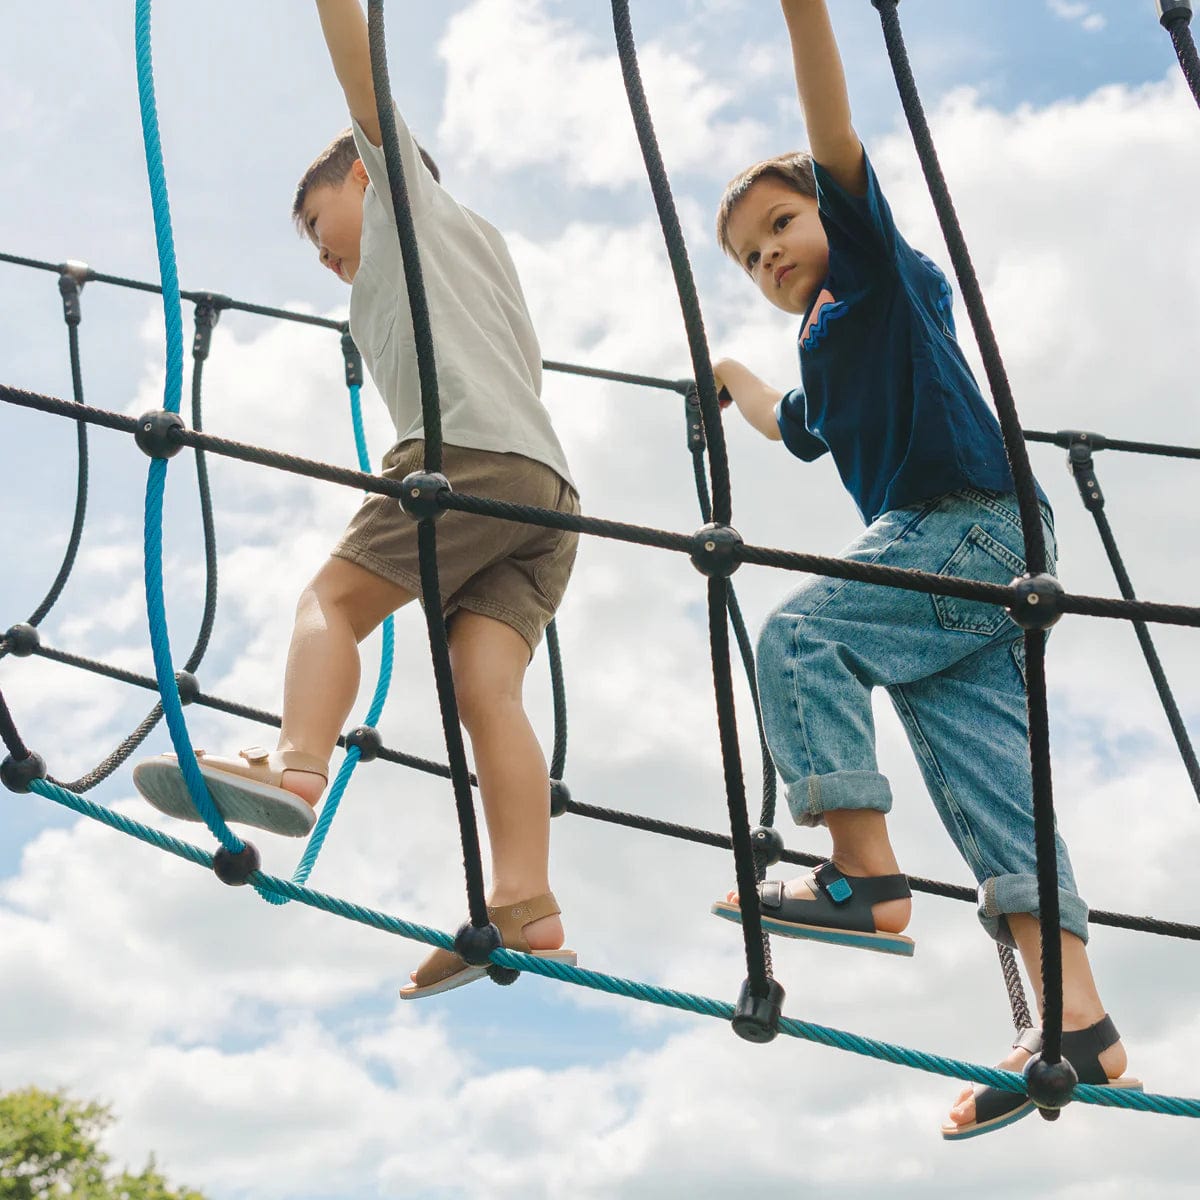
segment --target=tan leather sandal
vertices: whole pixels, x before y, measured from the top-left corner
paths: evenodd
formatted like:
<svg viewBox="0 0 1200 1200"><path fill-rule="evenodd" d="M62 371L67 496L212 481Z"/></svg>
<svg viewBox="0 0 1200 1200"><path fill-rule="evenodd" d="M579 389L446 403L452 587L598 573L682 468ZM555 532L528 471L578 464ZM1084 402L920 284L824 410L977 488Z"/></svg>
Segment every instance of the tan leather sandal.
<svg viewBox="0 0 1200 1200"><path fill-rule="evenodd" d="M313 807L280 785L285 770L300 770L328 779L328 764L314 756L294 750L270 751L259 746L241 750L237 758L212 756L199 749L195 751L199 766L218 812L226 821L249 825L286 836L303 837L310 832L316 820ZM136 788L153 806L168 815L188 821L201 821L174 754L166 754L141 762L134 768L133 779Z"/></svg>
<svg viewBox="0 0 1200 1200"><path fill-rule="evenodd" d="M573 965L577 963L577 953L569 949L548 950L532 950L523 932L528 925L547 916L558 915L561 911L551 892L512 905L488 907L489 918L498 928L505 948L526 953L536 957ZM472 966L453 952L438 948L417 968L415 982L399 991L400 998L413 999L445 992L472 982L487 974L488 965Z"/></svg>

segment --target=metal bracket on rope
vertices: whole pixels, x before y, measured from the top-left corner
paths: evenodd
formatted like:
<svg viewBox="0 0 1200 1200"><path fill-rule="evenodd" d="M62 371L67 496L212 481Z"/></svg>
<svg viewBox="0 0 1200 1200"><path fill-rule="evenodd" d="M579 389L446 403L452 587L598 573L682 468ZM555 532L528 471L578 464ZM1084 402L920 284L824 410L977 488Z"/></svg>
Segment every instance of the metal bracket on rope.
<svg viewBox="0 0 1200 1200"><path fill-rule="evenodd" d="M1160 23L1169 30L1178 22L1189 23L1192 17L1192 0L1156 0Z"/></svg>
<svg viewBox="0 0 1200 1200"><path fill-rule="evenodd" d="M14 759L12 755L6 756L0 764L0 782L11 791L20 794L31 792L30 784L35 780L46 778L46 764L41 755L31 751L24 759Z"/></svg>
<svg viewBox="0 0 1200 1200"><path fill-rule="evenodd" d="M779 982L772 978L768 979L768 990L766 996L758 997L752 991L751 981L748 977L742 984L731 1024L738 1037L753 1043L762 1044L772 1041L778 1033L785 990Z"/></svg>
<svg viewBox="0 0 1200 1200"><path fill-rule="evenodd" d="M362 386L364 380L363 371L363 360L348 328L343 331L341 338L341 344L345 367L345 382L348 387Z"/></svg>
<svg viewBox="0 0 1200 1200"><path fill-rule="evenodd" d="M1093 449L1104 448L1095 446L1095 436L1085 432L1071 432L1068 448L1068 467L1074 478L1084 506L1090 511L1094 512L1103 508L1105 501L1095 473L1092 454Z"/></svg>
<svg viewBox="0 0 1200 1200"><path fill-rule="evenodd" d="M687 435L688 449L693 453L703 452L707 446L704 431L702 409L697 386L694 381L689 383L688 387L685 393L685 414L687 426Z"/></svg>
<svg viewBox="0 0 1200 1200"><path fill-rule="evenodd" d="M690 557L693 564L699 572L709 577L727 578L733 574L742 563L736 556L737 548L744 544L743 538L732 526L709 522L693 535Z"/></svg>
<svg viewBox="0 0 1200 1200"><path fill-rule="evenodd" d="M1029 1097L1037 1107L1040 1116L1047 1121L1057 1120L1062 1109L1071 1101L1078 1078L1077 1073L1071 1063L1063 1057L1056 1063L1045 1062L1038 1052L1026 1064L1023 1071Z"/></svg>
<svg viewBox="0 0 1200 1200"><path fill-rule="evenodd" d="M151 458L168 459L177 454L182 448L182 442L172 439L171 434L174 429L184 429L184 422L178 413L165 409L151 411L142 415L139 419L135 434L135 441L139 448Z"/></svg>
<svg viewBox="0 0 1200 1200"><path fill-rule="evenodd" d="M18 623L9 628L3 636L6 651L16 657L28 657L34 654L40 646L40 633L35 626L25 623Z"/></svg>
<svg viewBox="0 0 1200 1200"><path fill-rule="evenodd" d="M64 320L68 326L78 326L81 322L80 294L84 284L90 276L90 270L85 263L69 261L61 265L58 285L63 303Z"/></svg>
<svg viewBox="0 0 1200 1200"><path fill-rule="evenodd" d="M370 762L376 759L383 747L383 740L377 729L369 725L365 725L355 728L345 737L346 746L359 749L359 762Z"/></svg>
<svg viewBox="0 0 1200 1200"><path fill-rule="evenodd" d="M229 307L233 301L228 297L220 294L204 292L195 296L195 332L193 341L192 354L195 360L202 361L207 360L211 347L212 334L217 324L222 310Z"/></svg>
<svg viewBox="0 0 1200 1200"><path fill-rule="evenodd" d="M443 474L436 472L413 472L402 480L403 493L401 503L404 511L416 519L437 519L445 511L439 502L439 496L453 491L449 482Z"/></svg>
<svg viewBox="0 0 1200 1200"><path fill-rule="evenodd" d="M1016 590L1016 598L1009 611L1014 621L1023 629L1031 631L1043 631L1054 625L1062 615L1060 603L1064 590L1056 578L1047 574L1021 576L1013 580L1012 585Z"/></svg>

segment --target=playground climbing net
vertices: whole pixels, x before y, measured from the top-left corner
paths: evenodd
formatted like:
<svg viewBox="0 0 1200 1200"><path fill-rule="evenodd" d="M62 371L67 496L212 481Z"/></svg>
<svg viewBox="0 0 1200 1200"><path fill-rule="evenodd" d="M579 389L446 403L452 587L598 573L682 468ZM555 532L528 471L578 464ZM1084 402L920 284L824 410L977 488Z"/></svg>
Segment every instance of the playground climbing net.
<svg viewBox="0 0 1200 1200"><path fill-rule="evenodd" d="M425 468L398 483L370 474L359 407L362 363L345 323L179 288L155 101L150 30L152 0L136 0L137 79L161 276L159 285L100 273L77 261L57 264L1 253L2 262L57 273L68 337L74 399L69 401L0 384L0 400L77 422L77 484L73 524L60 569L35 611L0 636L0 658L38 656L157 692L158 701L137 728L93 770L66 784L48 775L45 759L26 744L1 693L0 736L7 750L0 776L9 790L43 797L214 872L227 885L249 884L270 903L298 902L372 927L459 953L505 984L525 971L651 1003L726 1019L747 1041L766 1042L781 1034L1032 1097L1048 1118L1070 1101L1200 1118L1200 1100L1080 1084L1065 1092L1017 1074L899 1046L785 1016L759 912L756 884L775 861L816 865L817 857L785 849L775 825L775 774L758 722L764 792L758 826L750 827L735 713L729 629L733 628L757 714L752 652L730 577L744 562L1004 605L1025 633L1044 984L1043 1063L1053 1066L1061 1060L1062 985L1044 658L1045 631L1066 613L1132 621L1192 786L1200 800L1200 767L1149 632L1150 622L1200 627L1200 608L1138 601L1106 517L1094 454L1105 449L1195 459L1200 449L1111 439L1083 430L1023 431L982 296L916 90L894 0L874 0L902 104L980 349L1016 484L1026 542L1027 575L1003 586L747 544L732 525L731 487L718 401L690 264L642 87L627 0L612 0L613 23L625 88L677 286L693 366L690 379L672 380L548 361L546 369L672 392L681 397L703 526L688 534L511 504L455 492L441 471L442 445L434 344L390 100L381 0L367 3L372 71L418 353L425 440ZM566 784L566 697L556 629L547 630L554 708L551 803L553 815L574 814L732 851L742 907L747 977L734 1004L509 951L488 919L472 792L453 689L436 562L437 517L448 510L560 529L686 554L707 580L710 651L731 832L726 835L578 802ZM197 677L216 618L217 552L206 459L211 453L391 497L418 523L423 598L449 763L436 763L386 747L376 728L390 682L393 633L385 623L378 684L364 721L338 740L347 753L292 879L263 872L257 850L231 831L209 797L190 741L182 708L194 704L279 727L279 716L203 692ZM463 850L469 919L454 936L316 891L306 884L356 765L378 759L440 776L452 782ZM200 389L214 329L227 309L339 331L360 470L337 467L204 433ZM38 628L66 587L85 530L89 425L130 433L150 459L145 510L146 598L155 669L153 678L45 645ZM166 329L166 380L163 408L134 418L85 404L80 357L81 289L89 281L162 294ZM1049 574L1026 441L1064 448L1083 503L1092 515L1121 589L1121 599L1068 594ZM199 632L181 669L175 670L169 646L162 578L162 505L168 460L186 447L194 451L205 549L206 591ZM193 801L219 846L211 853L121 815L83 795L119 768L164 717ZM1192 0L1158 0L1159 18L1171 37L1188 85L1200 104L1200 63L1189 28ZM1200 941L1200 926L1093 910L1095 924ZM182 420L182 299L194 303L192 424ZM1000 955L1018 1029L1032 1024L1010 950ZM914 890L973 902L974 889L913 877Z"/></svg>

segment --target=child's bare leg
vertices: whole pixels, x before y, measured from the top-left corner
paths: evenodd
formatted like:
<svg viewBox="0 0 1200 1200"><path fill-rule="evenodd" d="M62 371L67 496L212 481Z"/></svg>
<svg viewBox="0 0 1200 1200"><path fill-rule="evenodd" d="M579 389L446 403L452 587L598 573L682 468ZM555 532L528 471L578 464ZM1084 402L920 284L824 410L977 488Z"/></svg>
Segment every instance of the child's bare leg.
<svg viewBox="0 0 1200 1200"><path fill-rule="evenodd" d="M358 644L388 615L413 598L410 592L347 560L331 557L306 587L299 600L285 674L283 716L278 748L298 750L328 761L357 695L360 679ZM287 770L281 785L314 806L326 786L317 774Z"/></svg>
<svg viewBox="0 0 1200 1200"><path fill-rule="evenodd" d="M1061 932L1063 969L1063 1030L1070 1031L1085 1029L1102 1019L1106 1011L1097 990L1084 942L1074 934ZM1040 927L1037 918L1030 914L1009 914L1008 922L1033 988L1039 1015L1043 1007ZM1110 1080L1118 1078L1127 1070L1127 1054L1122 1044L1118 1042L1100 1054L1099 1061ZM974 1094L968 1086L959 1097L951 1111L951 1119L958 1124L968 1123L974 1119ZM1024 1049L1015 1048L999 1065L1020 1072L1031 1057Z"/></svg>
<svg viewBox="0 0 1200 1200"><path fill-rule="evenodd" d="M901 872L888 836L885 813L870 809L827 810L825 818L833 843L830 858L846 876L878 876L896 874ZM871 908L876 927L881 932L900 933L907 927L911 914L911 899L882 901ZM800 876L785 885L785 894L798 899L813 898L811 889ZM737 901L737 892L733 891L727 896L732 903Z"/></svg>
<svg viewBox="0 0 1200 1200"><path fill-rule="evenodd" d="M487 902L493 905L511 904L549 892L549 778L544 756L523 707L522 690L530 655L527 642L506 623L462 609L451 619L450 646L459 716L470 737L491 849L493 878ZM529 924L524 931L532 950L561 948L565 937L560 918L554 914Z"/></svg>

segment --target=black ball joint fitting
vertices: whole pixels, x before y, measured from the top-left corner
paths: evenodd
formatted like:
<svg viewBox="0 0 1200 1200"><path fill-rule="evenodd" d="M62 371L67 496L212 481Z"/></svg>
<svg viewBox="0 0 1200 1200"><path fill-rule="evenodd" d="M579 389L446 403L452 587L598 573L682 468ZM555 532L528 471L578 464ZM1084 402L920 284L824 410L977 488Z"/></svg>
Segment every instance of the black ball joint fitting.
<svg viewBox="0 0 1200 1200"><path fill-rule="evenodd" d="M503 943L499 930L493 923L481 927L465 922L457 931L454 940L454 951L467 963L474 966L482 966L488 963L491 953L502 947Z"/></svg>
<svg viewBox="0 0 1200 1200"><path fill-rule="evenodd" d="M741 564L736 555L737 548L743 545L743 538L733 527L709 522L692 536L691 561L698 571L709 577L727 578L735 572Z"/></svg>
<svg viewBox="0 0 1200 1200"><path fill-rule="evenodd" d="M223 846L219 847L213 856L213 869L218 878L228 886L243 886L261 866L261 858L255 846L249 842L244 842L242 850L236 855Z"/></svg>
<svg viewBox="0 0 1200 1200"><path fill-rule="evenodd" d="M780 983L773 979L768 980L768 989L765 997L757 997L752 993L751 982L748 977L741 987L732 1023L735 1033L744 1040L759 1044L771 1042L777 1035L785 991Z"/></svg>
<svg viewBox="0 0 1200 1200"><path fill-rule="evenodd" d="M501 986L509 986L519 978L521 973L516 969L494 964L490 964L487 971L489 978L495 983Z"/></svg>
<svg viewBox="0 0 1200 1200"><path fill-rule="evenodd" d="M0 764L0 780L7 789L19 794L29 793L30 785L34 780L46 778L46 763L40 754L30 752L25 758L16 760L9 754Z"/></svg>
<svg viewBox="0 0 1200 1200"><path fill-rule="evenodd" d="M751 831L751 844L756 864L765 867L773 866L781 860L785 848L782 836L774 827L758 826Z"/></svg>
<svg viewBox="0 0 1200 1200"><path fill-rule="evenodd" d="M1185 24L1189 23L1192 17L1192 0L1157 0L1159 19L1163 27L1169 30L1176 24L1180 22Z"/></svg>
<svg viewBox="0 0 1200 1200"><path fill-rule="evenodd" d="M443 474L432 472L415 472L406 476L402 481L402 489L401 504L405 511L415 519L437 519L444 510L438 502L438 495L452 491L448 480Z"/></svg>
<svg viewBox="0 0 1200 1200"><path fill-rule="evenodd" d="M550 813L553 818L565 814L571 799L570 791L566 784L560 780L551 780L550 787Z"/></svg>
<svg viewBox="0 0 1200 1200"><path fill-rule="evenodd" d="M1047 574L1021 576L1013 580L1012 585L1016 590L1017 596L1009 611L1014 621L1022 628L1029 631L1037 631L1049 629L1061 618L1062 612L1060 605L1064 590L1056 578Z"/></svg>
<svg viewBox="0 0 1200 1200"><path fill-rule="evenodd" d="M346 737L346 746L359 749L359 761L364 762L370 762L376 759L383 747L383 739L375 727L363 725L356 728Z"/></svg>
<svg viewBox="0 0 1200 1200"><path fill-rule="evenodd" d="M11 627L5 632L4 637L8 652L17 657L28 657L34 654L40 645L40 635L38 630L35 626L25 623L19 623Z"/></svg>
<svg viewBox="0 0 1200 1200"><path fill-rule="evenodd" d="M186 706L194 702L199 698L201 691L198 681L195 675L187 671L181 670L176 673L175 678L181 706Z"/></svg>
<svg viewBox="0 0 1200 1200"><path fill-rule="evenodd" d="M170 459L182 449L182 443L170 437L175 428L184 429L184 423L179 414L166 410L153 410L138 417L135 440L140 449L151 458Z"/></svg>
<svg viewBox="0 0 1200 1200"><path fill-rule="evenodd" d="M1047 1120L1056 1120L1061 1109L1069 1103L1078 1080L1077 1074L1071 1063L1063 1057L1056 1063L1045 1062L1040 1054L1035 1054L1026 1064L1023 1070L1028 1095L1038 1108L1040 1115Z"/></svg>

